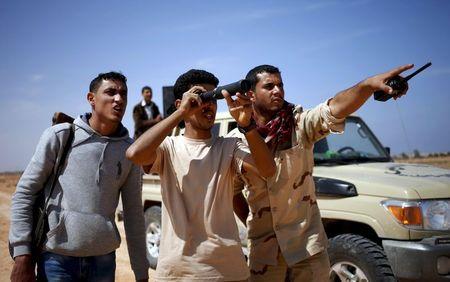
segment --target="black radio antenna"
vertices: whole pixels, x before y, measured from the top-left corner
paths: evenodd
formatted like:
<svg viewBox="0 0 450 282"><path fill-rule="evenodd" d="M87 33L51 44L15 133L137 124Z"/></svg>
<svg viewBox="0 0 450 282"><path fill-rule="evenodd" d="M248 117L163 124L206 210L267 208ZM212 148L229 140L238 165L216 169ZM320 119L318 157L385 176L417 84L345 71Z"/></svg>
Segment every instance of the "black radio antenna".
<svg viewBox="0 0 450 282"><path fill-rule="evenodd" d="M405 77L404 79L407 81L413 77L427 68L433 64L430 62L429 62L411 74Z"/></svg>

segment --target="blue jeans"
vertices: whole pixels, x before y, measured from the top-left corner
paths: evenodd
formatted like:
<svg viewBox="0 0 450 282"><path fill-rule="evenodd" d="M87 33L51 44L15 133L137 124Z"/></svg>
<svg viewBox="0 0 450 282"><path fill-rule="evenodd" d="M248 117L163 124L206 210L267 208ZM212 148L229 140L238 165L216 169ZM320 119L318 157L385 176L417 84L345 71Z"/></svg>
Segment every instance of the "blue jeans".
<svg viewBox="0 0 450 282"><path fill-rule="evenodd" d="M37 281L85 281L114 281L115 277L115 270L116 266L115 259L115 251L105 255L86 257L74 257L55 254L56 253L45 252L40 255L37 265L38 266Z"/></svg>

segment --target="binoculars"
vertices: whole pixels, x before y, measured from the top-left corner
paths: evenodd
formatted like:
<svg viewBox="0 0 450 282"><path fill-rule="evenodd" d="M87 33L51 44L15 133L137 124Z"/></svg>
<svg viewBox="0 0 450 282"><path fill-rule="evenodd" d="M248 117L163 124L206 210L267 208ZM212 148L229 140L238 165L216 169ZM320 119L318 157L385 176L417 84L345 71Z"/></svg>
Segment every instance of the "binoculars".
<svg viewBox="0 0 450 282"><path fill-rule="evenodd" d="M243 79L236 82L215 88L213 91L206 92L199 95L203 102L210 101L210 100L223 99L224 97L221 92L222 90L226 90L231 96L236 95L237 92L242 93L244 93L251 89L251 84L250 80Z"/></svg>

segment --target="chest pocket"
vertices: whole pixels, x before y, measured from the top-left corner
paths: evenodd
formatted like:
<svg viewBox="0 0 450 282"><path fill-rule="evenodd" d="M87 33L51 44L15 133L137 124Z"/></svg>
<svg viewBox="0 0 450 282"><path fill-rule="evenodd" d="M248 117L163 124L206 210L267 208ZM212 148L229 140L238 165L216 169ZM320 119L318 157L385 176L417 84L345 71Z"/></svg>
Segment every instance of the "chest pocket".
<svg viewBox="0 0 450 282"><path fill-rule="evenodd" d="M301 172L305 170L305 165L303 161L305 152L303 147L301 144L297 144L297 145L289 149L285 150L279 152L279 162L277 163L279 174L279 178L285 180L289 180L294 181L301 173Z"/></svg>
<svg viewBox="0 0 450 282"><path fill-rule="evenodd" d="M99 181L101 186L105 185L117 188L118 189L123 186L125 182L131 168L131 162L125 158L125 154L121 157L117 156L124 150L120 150L115 144L109 144L104 153L103 161L100 166L100 174ZM117 153L111 153L113 152L119 152Z"/></svg>

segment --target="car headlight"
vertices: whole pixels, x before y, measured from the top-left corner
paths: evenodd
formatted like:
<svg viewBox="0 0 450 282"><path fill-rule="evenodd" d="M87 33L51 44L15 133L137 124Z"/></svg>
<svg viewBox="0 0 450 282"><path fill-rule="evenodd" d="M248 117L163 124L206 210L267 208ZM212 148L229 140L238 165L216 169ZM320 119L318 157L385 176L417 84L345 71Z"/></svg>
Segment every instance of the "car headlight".
<svg viewBox="0 0 450 282"><path fill-rule="evenodd" d="M409 228L427 230L450 230L450 200L446 199L444 200L428 200L414 201L388 200L382 201L382 204L398 222Z"/></svg>
<svg viewBox="0 0 450 282"><path fill-rule="evenodd" d="M433 200L429 201L422 201L422 209L424 221L423 224L425 230L450 230L450 200Z"/></svg>

